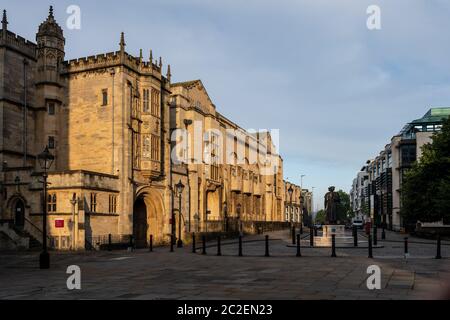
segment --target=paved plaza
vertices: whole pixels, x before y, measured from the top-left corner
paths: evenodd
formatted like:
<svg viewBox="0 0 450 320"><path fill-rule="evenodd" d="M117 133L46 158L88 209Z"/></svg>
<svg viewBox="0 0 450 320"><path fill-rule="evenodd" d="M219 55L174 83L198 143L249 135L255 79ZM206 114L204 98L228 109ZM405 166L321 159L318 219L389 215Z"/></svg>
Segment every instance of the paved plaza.
<svg viewBox="0 0 450 320"><path fill-rule="evenodd" d="M51 252L51 270L38 270L38 252L0 253L0 299L193 299L197 300L214 299L430 299L444 299L450 282L450 241L442 241L442 259L436 261L436 241L409 237L409 258L404 256L403 235L387 231L387 241L379 240L378 247L373 249L374 259L367 259L367 251L362 242L359 248L337 248L337 258L330 258L331 248L310 248L307 232L303 234L301 257L296 257L296 248L291 245L288 231L270 232L270 257L264 257L264 239L262 235L244 237L243 257L238 256L237 240L222 240L222 256L216 256L217 251L215 242L208 242L207 255L202 255L200 248L195 255L189 245L170 253L168 247L158 247L152 252L143 249L132 251L102 251L77 253ZM66 270L69 265L78 265L81 269L81 290L68 290L66 286L67 277ZM381 268L381 290L369 290L366 285L367 267L374 264Z"/></svg>

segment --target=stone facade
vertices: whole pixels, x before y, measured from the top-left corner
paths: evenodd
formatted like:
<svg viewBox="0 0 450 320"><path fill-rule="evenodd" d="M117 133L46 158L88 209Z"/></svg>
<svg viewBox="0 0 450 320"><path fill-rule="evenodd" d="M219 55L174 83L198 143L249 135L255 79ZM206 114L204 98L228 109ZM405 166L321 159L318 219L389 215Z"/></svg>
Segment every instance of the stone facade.
<svg viewBox="0 0 450 320"><path fill-rule="evenodd" d="M44 205L48 212L48 232L52 246L59 249L83 249L101 244L109 234L118 238L133 234L135 246L145 246L151 234L155 244L169 242L171 234L178 234L179 197L175 193L175 184L180 181L186 186L181 196L182 238L188 232L198 231L205 232L226 229L227 221L283 221L282 210L283 196L282 159L275 151L269 134L247 132L217 112L200 80L171 85L170 65L164 76L162 60L156 61L150 51L148 60L143 58L142 49L138 57L127 54L124 33L120 38L118 51L68 61L64 61L66 40L50 9L47 19L39 26L35 44L9 31L7 17L4 11L0 36L0 159L2 166L0 174L0 222L19 229L24 235L40 240L42 236L42 219ZM234 129L240 133L233 148L240 146L245 150L243 158L233 158L236 163L208 164L172 163L171 152L177 141L171 141L171 134L177 129L186 128L193 133L195 125L189 126L185 120L202 123L202 135L210 128L227 135L226 129ZM48 197L43 199L42 170L36 157L47 146L55 159L48 173ZM265 163L249 162L249 151L253 148L266 151ZM271 163L276 158L277 165L269 174L259 166L266 166L268 156ZM217 141L199 139L202 153Z"/></svg>
<svg viewBox="0 0 450 320"><path fill-rule="evenodd" d="M274 147L267 132L259 133L248 132L218 113L201 80L196 80L172 84L171 113L171 122L173 151L178 163L174 163L172 178L174 183L180 180L186 187L184 197L190 199L181 210L185 213L186 230L192 232L229 230L235 228L242 228L241 223L248 221L262 222L283 221L280 212L283 196L282 187L282 158L270 152ZM264 165L266 158L273 159L275 172ZM252 157L262 150L268 151L260 156Z"/></svg>

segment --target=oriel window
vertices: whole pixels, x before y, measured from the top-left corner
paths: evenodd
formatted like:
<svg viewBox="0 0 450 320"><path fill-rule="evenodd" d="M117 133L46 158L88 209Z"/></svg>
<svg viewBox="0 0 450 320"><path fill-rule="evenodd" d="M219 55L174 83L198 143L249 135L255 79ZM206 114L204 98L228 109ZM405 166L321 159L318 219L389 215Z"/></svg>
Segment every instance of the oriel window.
<svg viewBox="0 0 450 320"><path fill-rule="evenodd" d="M151 98L152 102L151 105L151 114L154 116L159 117L160 115L159 109L160 103L160 94L156 89L152 89L151 94L152 95Z"/></svg>
<svg viewBox="0 0 450 320"><path fill-rule="evenodd" d="M143 92L143 112L147 112L146 113L150 111L150 90L148 89L144 89Z"/></svg>

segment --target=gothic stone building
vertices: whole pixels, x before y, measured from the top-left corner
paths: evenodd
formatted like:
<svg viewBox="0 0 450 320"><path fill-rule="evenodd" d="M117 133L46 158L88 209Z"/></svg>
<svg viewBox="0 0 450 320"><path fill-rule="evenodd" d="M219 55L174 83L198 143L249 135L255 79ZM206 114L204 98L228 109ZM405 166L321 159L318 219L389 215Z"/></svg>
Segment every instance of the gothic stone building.
<svg viewBox="0 0 450 320"><path fill-rule="evenodd" d="M56 22L51 7L48 17L39 27L35 44L9 31L6 10L3 15L0 39L0 240L8 238L18 246L28 247L30 239L41 239L43 210L45 204L48 212L48 233L52 247L60 249L93 247L109 234L116 238L126 235L133 235L137 245L145 245L151 233L155 243L168 242L174 229L172 215L177 201L172 195L172 186L179 180L176 172L185 172L186 168L175 168L172 176L170 152L171 112L170 101L174 98L172 91L181 96L191 89L186 85L171 86L170 65L164 77L161 59L155 62L150 51L149 60L126 53L124 34L121 35L119 51L65 61L65 40L62 29ZM259 174L251 176L254 181L251 192L225 187L225 176L230 177L231 170L217 176L190 173L190 181L182 180L190 187L184 190L184 231L192 231L190 225L195 216L202 232L207 230L206 221L219 218L227 206L234 212L238 202L245 206L244 213L256 212L257 220L282 221L282 167L275 175L280 189L270 196L277 181L264 184ZM42 170L36 158L47 146L55 158L48 174L48 197L43 199ZM221 115L212 113L217 126L235 125ZM183 126L182 118L175 122L171 125ZM251 188L242 182L242 188Z"/></svg>

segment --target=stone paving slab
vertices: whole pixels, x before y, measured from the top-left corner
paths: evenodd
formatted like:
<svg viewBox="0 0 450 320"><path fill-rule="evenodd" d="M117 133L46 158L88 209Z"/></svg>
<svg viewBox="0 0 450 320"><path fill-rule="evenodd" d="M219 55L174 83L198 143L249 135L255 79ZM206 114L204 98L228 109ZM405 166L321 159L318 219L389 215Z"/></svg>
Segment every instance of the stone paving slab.
<svg viewBox="0 0 450 320"><path fill-rule="evenodd" d="M222 247L222 256L215 256L214 242L209 242L208 255L192 254L189 245L172 253L165 247L157 247L152 253L147 250L71 253L51 252L51 270L41 270L37 269L39 253L0 253L0 299L191 299L339 299L435 299L444 297L441 293L449 289L450 269L450 246L442 247L443 260L432 259L435 248L432 241L425 244L410 244L411 255L406 259L400 254L403 247L397 243L383 242L383 248L374 249L374 259L367 259L367 249L362 248L337 250L338 258L330 258L330 248L302 248L302 257L295 257L296 247L290 247L291 241L287 231L269 233L270 239L279 239L270 241L270 257L264 257L264 241L262 236L245 237L243 245L244 257L237 257L238 248L237 241L229 241L228 245ZM82 272L82 290L69 291L66 286L66 267L73 264L79 265ZM381 290L367 290L367 266L374 264L381 268ZM392 238L398 235L387 233Z"/></svg>

